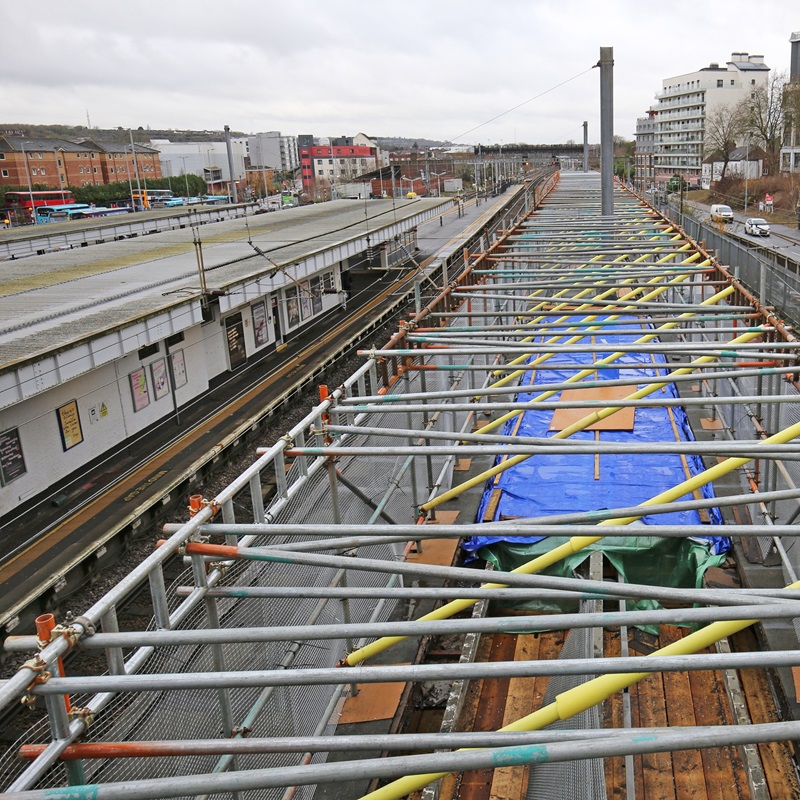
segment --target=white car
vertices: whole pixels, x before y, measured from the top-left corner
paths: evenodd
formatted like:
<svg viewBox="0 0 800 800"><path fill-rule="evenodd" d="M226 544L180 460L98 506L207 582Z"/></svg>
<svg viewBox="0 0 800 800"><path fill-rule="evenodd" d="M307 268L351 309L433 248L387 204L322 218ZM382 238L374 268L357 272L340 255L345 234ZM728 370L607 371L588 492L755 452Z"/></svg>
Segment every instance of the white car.
<svg viewBox="0 0 800 800"><path fill-rule="evenodd" d="M713 204L710 208L710 215L712 222L724 223L725 224L734 222L734 215L730 206L722 204Z"/></svg>
<svg viewBox="0 0 800 800"><path fill-rule="evenodd" d="M762 218L748 218L745 223L744 228L746 234L757 236L770 236L770 228L767 222Z"/></svg>

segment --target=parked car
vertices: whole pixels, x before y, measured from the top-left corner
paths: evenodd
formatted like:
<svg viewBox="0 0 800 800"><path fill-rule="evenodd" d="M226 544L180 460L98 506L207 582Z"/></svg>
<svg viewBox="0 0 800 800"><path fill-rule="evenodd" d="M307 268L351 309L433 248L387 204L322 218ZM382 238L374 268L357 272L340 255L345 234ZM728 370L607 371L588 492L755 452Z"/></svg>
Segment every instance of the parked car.
<svg viewBox="0 0 800 800"><path fill-rule="evenodd" d="M733 212L730 206L722 204L712 204L710 210L711 221L717 222L730 223L734 221L734 217Z"/></svg>
<svg viewBox="0 0 800 800"><path fill-rule="evenodd" d="M744 228L746 234L757 236L770 236L770 227L764 218L748 218L745 223Z"/></svg>

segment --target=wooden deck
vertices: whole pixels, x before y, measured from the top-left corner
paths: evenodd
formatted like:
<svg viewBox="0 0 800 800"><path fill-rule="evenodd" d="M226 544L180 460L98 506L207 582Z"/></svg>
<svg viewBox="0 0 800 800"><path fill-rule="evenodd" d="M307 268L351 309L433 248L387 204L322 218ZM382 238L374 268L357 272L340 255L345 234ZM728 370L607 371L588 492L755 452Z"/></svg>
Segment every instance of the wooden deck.
<svg viewBox="0 0 800 800"><path fill-rule="evenodd" d="M800 797L800 789L792 759L792 747L787 744L767 744L747 748L732 746L633 757L635 800L787 800ZM712 671L654 674L630 687L631 727L672 727L779 721L780 717L766 673L760 670L740 670L727 678L722 672ZM541 707L549 678L524 678L474 681L469 686L458 729L465 731L493 731ZM529 767L473 771L445 777L440 797L444 800L525 800ZM477 660L557 659L565 640L564 631L522 635L502 634L482 637ZM663 625L657 637L635 629L628 631L630 655L642 655L683 637L685 629ZM627 800L624 757L605 759L605 780L608 800ZM623 728L623 699L620 693L603 704L603 727ZM737 635L729 644L733 650L757 650L754 633L748 630ZM615 630L604 633L604 656L620 656L620 633ZM731 697L743 699L738 716ZM752 781L761 787L754 793Z"/></svg>

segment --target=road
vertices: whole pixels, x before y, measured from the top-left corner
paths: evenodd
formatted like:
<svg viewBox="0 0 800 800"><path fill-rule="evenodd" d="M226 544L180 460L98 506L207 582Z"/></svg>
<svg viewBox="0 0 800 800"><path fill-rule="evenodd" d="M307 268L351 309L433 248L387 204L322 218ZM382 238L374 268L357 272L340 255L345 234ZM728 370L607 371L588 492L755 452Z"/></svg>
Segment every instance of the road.
<svg viewBox="0 0 800 800"><path fill-rule="evenodd" d="M737 235L756 246L760 246L772 251L778 252L800 262L800 230L786 225L773 223L770 218L770 214L758 212L757 207L746 214L734 210L734 222L728 226L729 231ZM745 220L753 216L763 217L770 224L771 232L770 237L756 237L745 234L744 227ZM710 215L710 206L684 198L684 205L694 210L695 214L700 221L711 224Z"/></svg>

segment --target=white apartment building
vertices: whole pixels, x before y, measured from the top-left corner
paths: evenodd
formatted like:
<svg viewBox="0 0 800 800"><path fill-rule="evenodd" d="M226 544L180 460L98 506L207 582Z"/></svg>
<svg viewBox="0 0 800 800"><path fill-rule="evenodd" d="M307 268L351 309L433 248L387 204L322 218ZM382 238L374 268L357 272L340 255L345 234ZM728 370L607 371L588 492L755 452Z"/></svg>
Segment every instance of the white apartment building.
<svg viewBox="0 0 800 800"><path fill-rule="evenodd" d="M248 152L251 168L266 168L284 171L294 171L300 166L297 136L282 136L279 130L255 134L247 139Z"/></svg>
<svg viewBox="0 0 800 800"><path fill-rule="evenodd" d="M791 56L789 82L784 91L784 100L787 110L782 146L780 153L780 168L782 172L800 172L800 118L798 118L798 108L800 108L800 31L792 33L790 38L791 48Z"/></svg>
<svg viewBox="0 0 800 800"><path fill-rule="evenodd" d="M664 184L675 174L681 174L689 184L700 184L704 152L705 122L708 115L723 105L734 106L747 96L756 87L766 85L770 68L764 62L763 56L734 51L725 66L714 63L697 71L663 79L661 91L656 95L656 103L649 108L648 115L637 122L637 151L641 137L643 147L647 147L652 158L652 176L656 185Z"/></svg>

